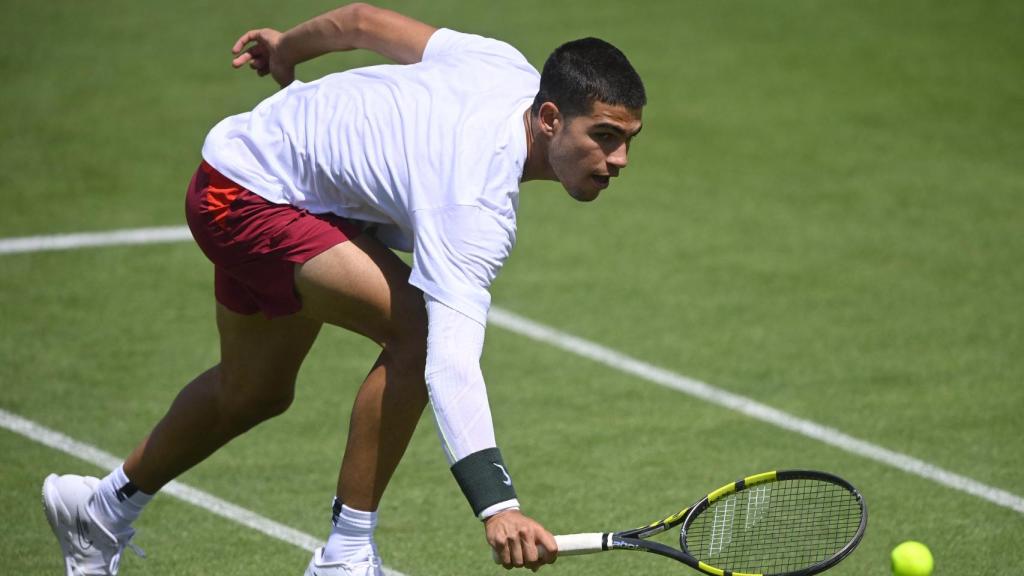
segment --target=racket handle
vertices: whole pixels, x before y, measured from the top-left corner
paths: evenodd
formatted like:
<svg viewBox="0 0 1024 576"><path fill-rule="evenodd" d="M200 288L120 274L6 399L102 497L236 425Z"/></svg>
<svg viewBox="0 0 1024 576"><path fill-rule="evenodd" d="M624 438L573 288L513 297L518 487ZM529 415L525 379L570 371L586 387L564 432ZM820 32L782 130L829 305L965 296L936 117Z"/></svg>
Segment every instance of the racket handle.
<svg viewBox="0 0 1024 576"><path fill-rule="evenodd" d="M556 535L555 538L558 549L559 556L565 556L589 554L602 551L606 534L602 533L578 533L580 534L560 535ZM494 562L500 564L501 562L496 552L492 548L492 558ZM539 546L542 554L545 552L543 546Z"/></svg>
<svg viewBox="0 0 1024 576"><path fill-rule="evenodd" d="M602 533L577 533L579 534L561 535L556 535L555 538L559 551L559 555L579 555L600 552L605 549L603 546L606 534Z"/></svg>

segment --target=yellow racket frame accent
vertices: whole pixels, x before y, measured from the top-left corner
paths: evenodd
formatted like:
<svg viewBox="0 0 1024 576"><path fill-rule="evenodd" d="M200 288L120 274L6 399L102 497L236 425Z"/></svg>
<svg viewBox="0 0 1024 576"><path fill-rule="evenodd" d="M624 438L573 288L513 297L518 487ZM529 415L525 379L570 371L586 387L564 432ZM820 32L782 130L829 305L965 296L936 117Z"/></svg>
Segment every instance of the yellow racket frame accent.
<svg viewBox="0 0 1024 576"><path fill-rule="evenodd" d="M707 499L710 504L720 499L724 496L731 494L741 489L763 483L776 480L777 476L777 471L771 471L746 477L739 481L728 484L708 494Z"/></svg>
<svg viewBox="0 0 1024 576"><path fill-rule="evenodd" d="M698 569L708 574L711 574L715 576L724 576L726 572L722 570L709 565L703 562L698 562ZM733 576L763 576L763 574L756 574L737 572L729 572Z"/></svg>

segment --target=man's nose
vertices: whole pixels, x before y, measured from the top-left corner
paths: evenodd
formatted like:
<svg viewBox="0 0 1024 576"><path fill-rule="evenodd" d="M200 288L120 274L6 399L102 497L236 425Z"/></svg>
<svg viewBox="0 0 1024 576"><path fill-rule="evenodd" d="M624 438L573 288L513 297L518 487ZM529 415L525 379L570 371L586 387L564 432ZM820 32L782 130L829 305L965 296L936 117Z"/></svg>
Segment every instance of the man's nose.
<svg viewBox="0 0 1024 576"><path fill-rule="evenodd" d="M621 169L626 167L628 163L628 146L624 143L623 143L609 155L607 160L609 164L617 169Z"/></svg>

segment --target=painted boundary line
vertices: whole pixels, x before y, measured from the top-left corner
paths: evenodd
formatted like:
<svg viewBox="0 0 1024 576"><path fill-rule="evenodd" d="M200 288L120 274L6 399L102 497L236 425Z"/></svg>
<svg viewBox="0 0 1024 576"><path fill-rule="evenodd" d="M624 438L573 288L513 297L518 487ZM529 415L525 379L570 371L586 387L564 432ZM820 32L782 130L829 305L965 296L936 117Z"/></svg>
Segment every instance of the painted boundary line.
<svg viewBox="0 0 1024 576"><path fill-rule="evenodd" d="M1002 507L1024 514L1024 498L1004 490L993 487L918 459L851 436L840 431L787 413L751 399L678 374L642 361L611 349L533 321L493 306L488 319L491 323L522 336L572 353L618 371L691 396L840 449L977 497ZM186 227L113 231L104 233L0 239L0 254L76 248L80 247L173 241L190 237Z"/></svg>
<svg viewBox="0 0 1024 576"><path fill-rule="evenodd" d="M324 543L320 539L277 522L200 490L177 481L171 481L160 492L247 527L275 539L311 552ZM36 442L107 470L118 467L122 460L96 447L76 440L70 437L0 408L0 427ZM385 567L385 573L391 576L406 576L401 573Z"/></svg>
<svg viewBox="0 0 1024 576"><path fill-rule="evenodd" d="M91 247L174 242L192 239L191 234L187 227L181 226L108 231L106 232L83 233L27 237L0 239L0 254L9 254L76 249Z"/></svg>

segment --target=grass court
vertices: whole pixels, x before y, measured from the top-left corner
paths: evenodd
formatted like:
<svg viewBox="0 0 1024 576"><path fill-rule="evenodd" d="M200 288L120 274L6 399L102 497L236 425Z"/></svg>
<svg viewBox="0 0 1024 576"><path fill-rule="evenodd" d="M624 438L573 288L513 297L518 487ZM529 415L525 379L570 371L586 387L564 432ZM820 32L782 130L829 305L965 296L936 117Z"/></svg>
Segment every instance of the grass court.
<svg viewBox="0 0 1024 576"><path fill-rule="evenodd" d="M578 205L555 184L528 183L522 188L518 247L492 290L496 307L1009 493L1021 503L1024 463L1021 420L1024 392L1024 4L1010 1L946 2L905 1L551 2L482 3L440 0L383 4L429 23L500 38L515 44L537 67L558 43L581 36L600 36L623 48L646 82L650 103L624 175L594 205ZM1024 572L1024 513L669 389L492 324L483 363L499 440L526 510L556 532L617 530L669 514L707 491L738 477L776 468L822 468L851 480L867 497L871 520L862 546L829 575L888 575L888 550L905 539L930 545L940 574L1008 574ZM0 238L183 225L183 195L207 130L222 117L249 109L274 91L272 80L230 69L230 46L249 27L287 28L335 5L321 2L39 2L5 1L0 56ZM184 382L217 361L211 267L192 242L175 242L0 255L0 408L121 457L156 423ZM373 344L327 327L302 370L292 410L236 441L180 480L319 539L324 537L352 397L376 355ZM505 573L491 562L482 531L448 471L428 413L382 503L378 540L386 565L409 576ZM122 575L302 574L309 553L169 497L160 497L137 524L146 561L125 552ZM38 502L41 480L49 472L103 475L107 471L0 428L0 550L5 574L58 574L62 563ZM688 569L652 555L620 554L562 559L542 572L553 576L686 573ZM347 52L304 64L299 79L383 61L370 54Z"/></svg>

